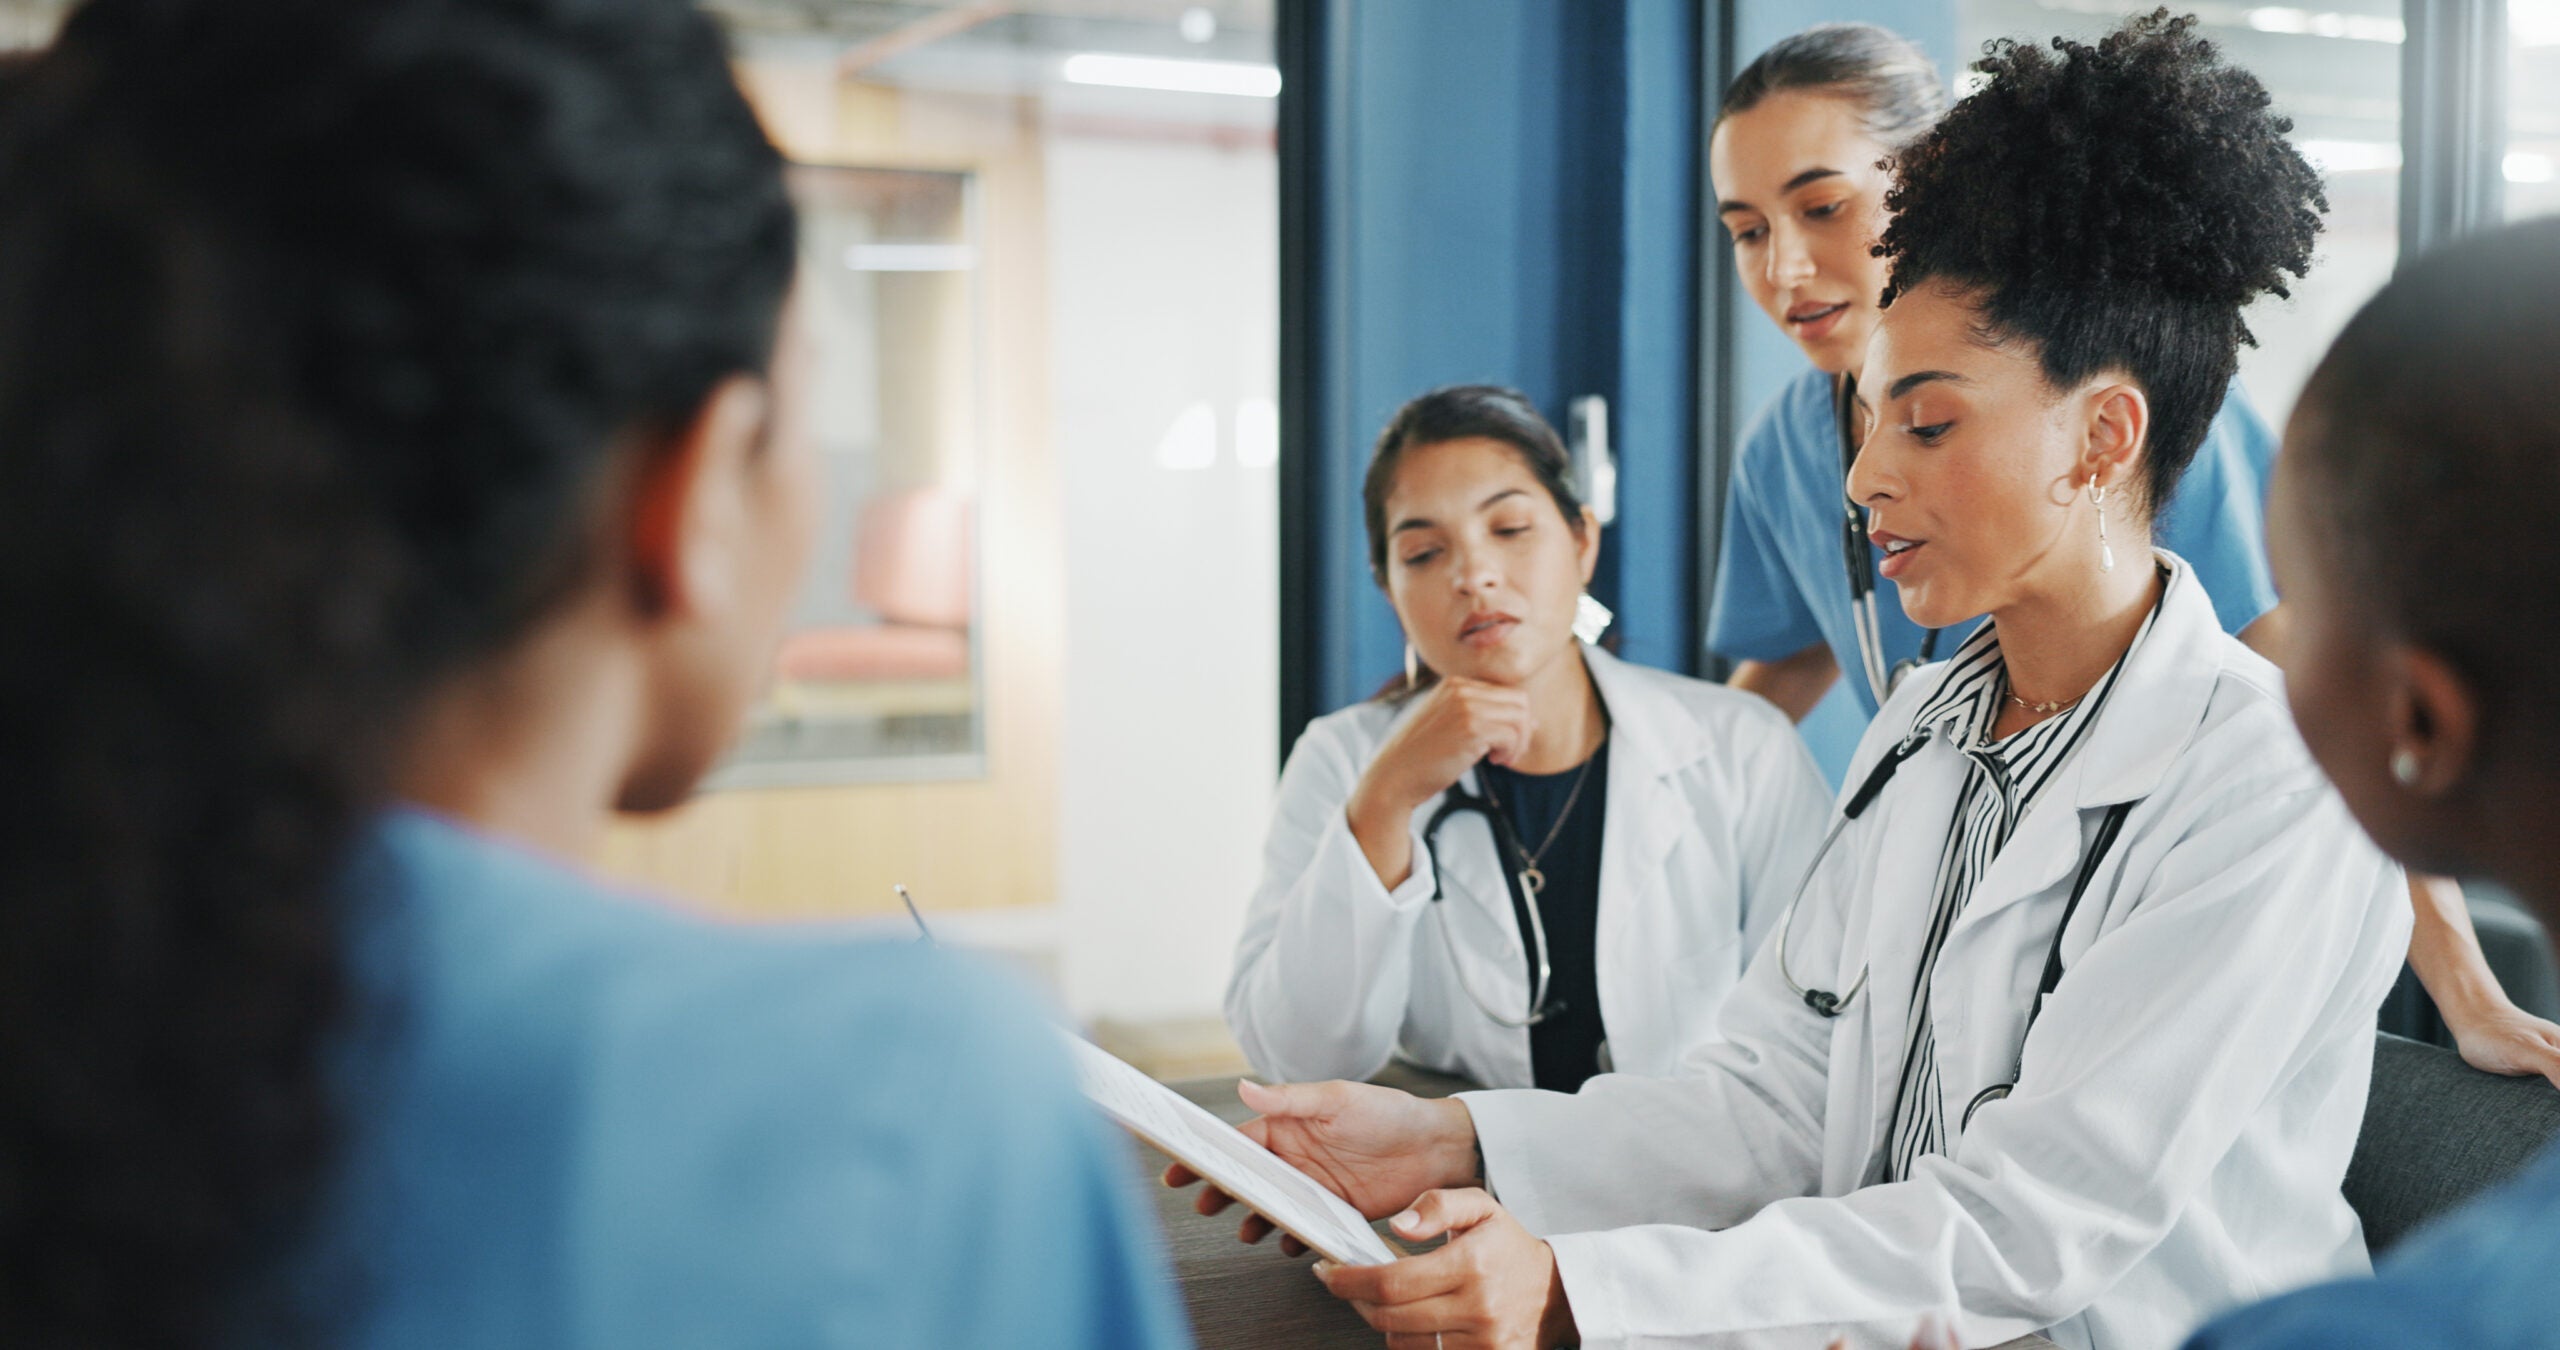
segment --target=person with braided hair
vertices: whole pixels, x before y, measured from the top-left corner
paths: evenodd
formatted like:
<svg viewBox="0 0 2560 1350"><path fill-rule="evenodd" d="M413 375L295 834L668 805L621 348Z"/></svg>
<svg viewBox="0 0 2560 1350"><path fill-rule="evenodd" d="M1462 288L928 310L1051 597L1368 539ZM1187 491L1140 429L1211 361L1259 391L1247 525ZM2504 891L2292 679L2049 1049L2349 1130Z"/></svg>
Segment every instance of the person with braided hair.
<svg viewBox="0 0 2560 1350"><path fill-rule="evenodd" d="M782 161L737 86L719 28L685 0L88 0L46 51L0 82L0 733L14 786L0 836L0 1344L19 1350L107 1347L1176 1346L1188 1340L1117 1134L1081 1101L1055 1032L1012 983L954 953L832 929L749 930L609 886L579 862L612 814L673 808L725 750L764 677L810 542L815 463L799 415L817 378L792 298L799 250Z"/></svg>
<svg viewBox="0 0 2560 1350"><path fill-rule="evenodd" d="M1318 1267L1326 1283L1400 1346L1894 1345L1932 1313L1973 1346L2040 1331L2063 1346L2167 1350L2203 1318L2273 1290L2368 1268L2361 1228L2340 1192L2371 1070L2376 1009L2398 968L2410 921L2401 875L2360 831L2295 734L2275 669L2226 631L2187 560L2155 544L2154 525L2222 403L2245 333L2243 306L2306 271L2323 201L2259 82L2163 10L2129 22L2097 44L1992 45L1979 88L1897 156L1883 313L1863 359L1866 439L1848 480L1912 617L1935 628L1989 620L1889 698L1860 747L1829 848L1701 1047L1668 1080L1606 1074L1573 1093L1488 1091L1437 1103L1354 1082L1273 1086L1253 1094L1255 1136L1409 1238L1450 1237L1439 1249L1380 1267Z"/></svg>

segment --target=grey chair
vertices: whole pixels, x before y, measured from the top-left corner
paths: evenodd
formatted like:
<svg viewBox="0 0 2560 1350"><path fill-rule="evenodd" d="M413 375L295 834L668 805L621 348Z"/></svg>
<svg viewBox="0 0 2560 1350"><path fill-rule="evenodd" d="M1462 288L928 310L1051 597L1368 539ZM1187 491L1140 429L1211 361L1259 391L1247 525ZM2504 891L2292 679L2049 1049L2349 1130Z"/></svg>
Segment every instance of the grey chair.
<svg viewBox="0 0 2560 1350"><path fill-rule="evenodd" d="M2388 1034L2378 1036L2371 1088L2362 1128L2344 1184L2345 1196L2362 1220L2368 1245L2379 1255L2411 1231L2517 1171L2560 1132L2560 1090L2543 1078L2508 1078L2473 1070L2451 1051Z"/></svg>

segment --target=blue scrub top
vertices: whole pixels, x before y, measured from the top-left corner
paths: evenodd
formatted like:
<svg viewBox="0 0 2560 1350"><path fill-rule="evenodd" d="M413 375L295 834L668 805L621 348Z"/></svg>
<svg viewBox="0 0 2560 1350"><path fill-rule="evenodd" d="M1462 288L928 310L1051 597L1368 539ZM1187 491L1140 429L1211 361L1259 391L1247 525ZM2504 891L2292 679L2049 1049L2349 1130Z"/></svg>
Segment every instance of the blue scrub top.
<svg viewBox="0 0 2560 1350"><path fill-rule="evenodd" d="M283 1274L321 1316L346 1328L331 1343L376 1347L1181 1346L1189 1340L1122 1136L1084 1108L1053 1032L1019 990L975 961L908 940L862 940L838 928L769 929L719 924L608 888L559 862L431 816L403 810L384 819L353 872L356 1026L341 1042L347 1149L313 1238Z"/></svg>
<svg viewBox="0 0 2560 1350"><path fill-rule="evenodd" d="M1810 369L1789 384L1746 432L1731 476L1708 639L1709 649L1731 659L1775 660L1825 642L1838 660L1846 693L1860 710L1859 727L1879 710L1858 650L1842 550L1843 483L1830 375ZM2155 540L2191 565L2227 631L2235 633L2276 604L2263 539L2263 493L2275 440L2235 384L2160 521ZM1874 593L1888 666L1919 654L1924 631L1903 613L1896 585L1879 580ZM1951 656L1964 634L1952 631L1939 639L1938 656Z"/></svg>
<svg viewBox="0 0 2560 1350"><path fill-rule="evenodd" d="M2560 1145L2546 1150L2513 1180L2403 1243L2384 1259L2373 1278L2327 1283L2238 1310L2211 1323L2188 1342L2187 1350L2410 1350L2422 1347L2468 1350L2519 1350L2551 1345L2560 1326L2560 1194Z"/></svg>

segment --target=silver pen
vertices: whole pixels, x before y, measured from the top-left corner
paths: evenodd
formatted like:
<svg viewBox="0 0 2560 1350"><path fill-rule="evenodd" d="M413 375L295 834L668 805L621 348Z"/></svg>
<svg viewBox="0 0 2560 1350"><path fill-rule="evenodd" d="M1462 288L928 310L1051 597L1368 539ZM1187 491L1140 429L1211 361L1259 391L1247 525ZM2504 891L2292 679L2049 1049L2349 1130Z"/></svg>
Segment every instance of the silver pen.
<svg viewBox="0 0 2560 1350"><path fill-rule="evenodd" d="M901 883L893 883L893 889L904 904L919 931L921 940L929 945L937 945L933 937L907 887Z"/></svg>

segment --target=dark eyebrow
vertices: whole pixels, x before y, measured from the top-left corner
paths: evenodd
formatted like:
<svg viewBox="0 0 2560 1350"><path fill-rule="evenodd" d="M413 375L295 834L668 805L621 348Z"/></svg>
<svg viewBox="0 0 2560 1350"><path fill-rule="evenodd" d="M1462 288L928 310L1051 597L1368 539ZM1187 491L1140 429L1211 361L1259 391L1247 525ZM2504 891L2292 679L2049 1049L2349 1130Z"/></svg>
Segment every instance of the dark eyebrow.
<svg viewBox="0 0 2560 1350"><path fill-rule="evenodd" d="M1808 184L1829 177L1843 176L1841 170L1823 167L1815 167L1799 173L1785 183L1781 189L1781 195L1787 195ZM1734 212L1759 209L1741 201L1727 200L1719 203L1718 216Z"/></svg>
<svg viewBox="0 0 2560 1350"><path fill-rule="evenodd" d="M1950 382L1960 384L1971 384L1970 380L1960 374L1943 370L1929 370L1910 373L1893 382L1887 390L1887 398L1897 400L1906 396L1914 389L1924 384L1935 382Z"/></svg>
<svg viewBox="0 0 2560 1350"><path fill-rule="evenodd" d="M1415 517L1403 520L1394 525L1390 531L1391 536L1418 529L1433 528L1436 523L1428 519ZM1482 511L1509 497L1526 495L1526 489L1514 487L1499 490L1479 503L1477 510Z"/></svg>

